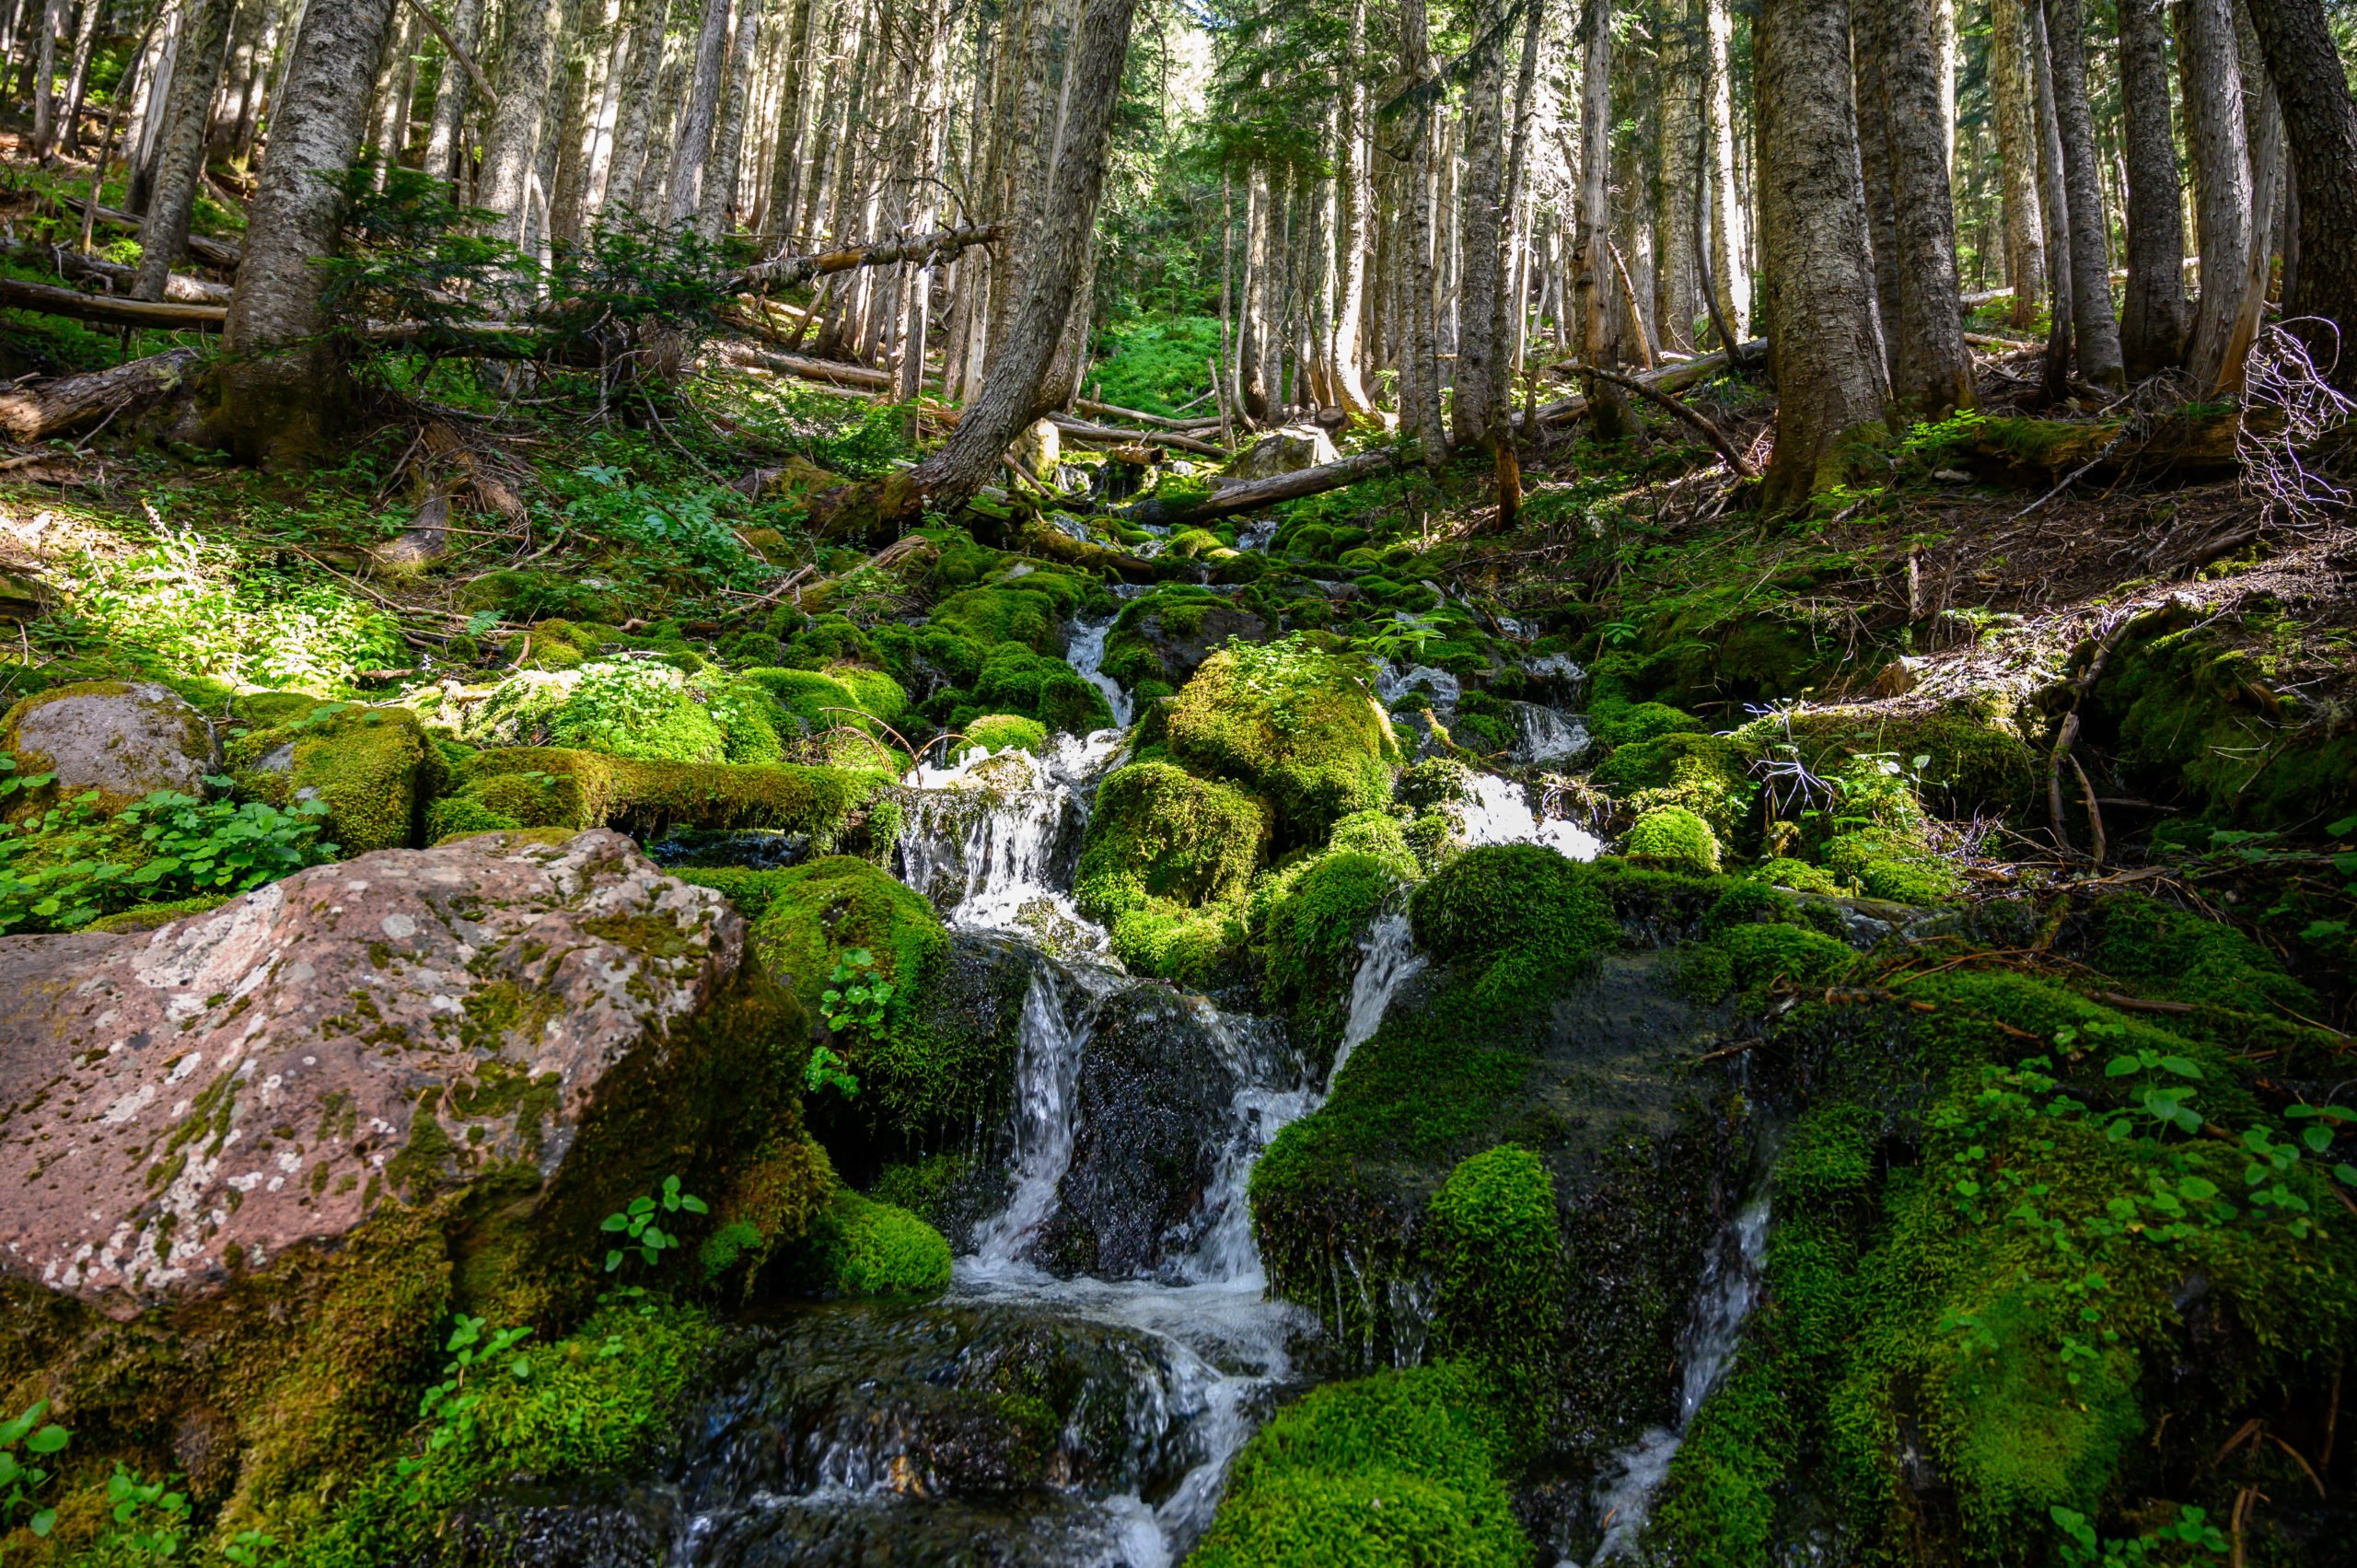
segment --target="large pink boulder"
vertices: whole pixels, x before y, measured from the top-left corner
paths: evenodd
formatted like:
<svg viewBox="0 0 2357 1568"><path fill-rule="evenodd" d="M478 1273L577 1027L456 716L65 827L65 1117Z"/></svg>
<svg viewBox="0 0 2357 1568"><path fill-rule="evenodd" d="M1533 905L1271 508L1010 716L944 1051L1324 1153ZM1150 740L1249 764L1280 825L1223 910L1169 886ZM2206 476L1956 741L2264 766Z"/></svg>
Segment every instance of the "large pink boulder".
<svg viewBox="0 0 2357 1568"><path fill-rule="evenodd" d="M487 833L421 851L388 850L310 870L148 935L0 937L0 1265L125 1319L158 1302L205 1291L295 1247L334 1243L385 1203L421 1200L493 1169L555 1173L609 1076L699 1013L732 981L743 955L744 923L719 894L663 875L624 836L600 829L555 843L516 833Z"/></svg>

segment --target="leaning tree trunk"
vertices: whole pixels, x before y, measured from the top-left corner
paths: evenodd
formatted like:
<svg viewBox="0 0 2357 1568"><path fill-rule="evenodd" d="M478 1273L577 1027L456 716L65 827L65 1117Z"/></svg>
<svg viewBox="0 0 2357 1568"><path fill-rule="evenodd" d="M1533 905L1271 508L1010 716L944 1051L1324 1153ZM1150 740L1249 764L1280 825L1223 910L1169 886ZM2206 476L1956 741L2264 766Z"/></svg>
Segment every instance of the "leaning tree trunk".
<svg viewBox="0 0 2357 1568"><path fill-rule="evenodd" d="M1856 128L1851 99L1852 65L1848 0L1763 0L1758 23L1758 94L1761 242L1771 358L1780 393L1774 456L1764 487L1769 506L1789 509L1845 477L1842 447L1862 436L1881 439L1888 389L1875 322L1874 284L1868 271Z"/></svg>
<svg viewBox="0 0 2357 1568"><path fill-rule="evenodd" d="M1892 196L1897 312L1883 327L1892 336L1893 395L1898 405L1913 418L1936 419L1975 401L1972 365L1963 339L1956 257L1955 221L1935 39L1919 0L1873 0L1862 11L1873 23L1870 43L1886 53L1881 80L1887 111L1882 118Z"/></svg>
<svg viewBox="0 0 2357 1568"><path fill-rule="evenodd" d="M2120 69L2127 182L2127 278L2120 343L2127 375L2140 379L2178 364L2183 355L2185 327L2183 280L2185 249L2180 185L2173 136L2164 0L2119 0Z"/></svg>
<svg viewBox="0 0 2357 1568"><path fill-rule="evenodd" d="M2074 328L2079 370L2085 381L2116 389L2126 382L2121 348L2109 286L2099 158L2087 90L2083 0L2046 0L2049 47L2052 64L2052 84L2067 190Z"/></svg>
<svg viewBox="0 0 2357 1568"><path fill-rule="evenodd" d="M2285 313L2303 319L2293 324L2319 367L2341 391L2357 394L2357 110L2320 0L2247 0L2280 104L2296 192L2298 271Z"/></svg>
<svg viewBox="0 0 2357 1568"><path fill-rule="evenodd" d="M1458 445L1480 445L1487 440L1496 350L1492 331L1500 286L1504 129L1503 122L1504 66L1502 41L1494 38L1474 63L1466 102L1466 165L1462 192L1462 273L1457 293L1459 318L1455 369L1454 435ZM1484 0L1475 10L1477 35L1501 31L1502 9L1496 0Z"/></svg>
<svg viewBox="0 0 2357 1568"><path fill-rule="evenodd" d="M923 506L950 512L961 506L997 471L1000 459L1019 432L1045 412L1039 394L1084 274L1108 157L1109 135L1136 0L1089 0L1069 59L1070 106L1053 170L1052 188L1024 272L1024 292L1007 337L993 357L982 389L944 447L906 475L897 495L888 495L879 509L889 518L906 521Z"/></svg>
<svg viewBox="0 0 2357 1568"><path fill-rule="evenodd" d="M197 0L164 114L164 130L155 184L139 231L141 257L132 287L133 298L162 300L171 268L184 253L197 189L202 174L209 123L235 0Z"/></svg>
<svg viewBox="0 0 2357 1568"><path fill-rule="evenodd" d="M2030 326L2035 319L2038 297L2045 287L2047 261L2042 205L2038 192L2038 127L2023 0L1991 0L1992 30L1990 68L1995 108L1995 130L2003 183L2007 283L2014 291L2010 320L2017 329Z"/></svg>
<svg viewBox="0 0 2357 1568"><path fill-rule="evenodd" d="M334 250L343 214L343 176L359 152L368 120L375 70L392 16L394 0L310 0L279 103L273 105L270 155L249 214L242 257L226 325L209 433L245 460L284 465L333 455L351 405L351 380L340 346L328 337L321 306L326 276L316 261Z"/></svg>
<svg viewBox="0 0 2357 1568"><path fill-rule="evenodd" d="M436 179L455 180L460 136L472 85L468 72L457 60L445 58L431 110L424 170ZM456 0L448 30L459 47L472 53L480 48L485 0Z"/></svg>
<svg viewBox="0 0 2357 1568"><path fill-rule="evenodd" d="M2184 0L2178 8L2179 52L2188 142L2196 180L2196 238L2200 259L2199 292L2188 349L2189 368L2204 389L2216 385L2240 310L2252 218L2250 149L2244 107L2235 0Z"/></svg>

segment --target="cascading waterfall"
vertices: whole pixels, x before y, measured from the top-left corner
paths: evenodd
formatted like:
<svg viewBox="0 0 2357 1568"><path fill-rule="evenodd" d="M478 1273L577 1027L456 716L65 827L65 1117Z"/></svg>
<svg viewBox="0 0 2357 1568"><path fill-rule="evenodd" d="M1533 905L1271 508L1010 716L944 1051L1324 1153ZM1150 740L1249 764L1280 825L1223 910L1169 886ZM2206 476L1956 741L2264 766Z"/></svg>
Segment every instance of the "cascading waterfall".
<svg viewBox="0 0 2357 1568"><path fill-rule="evenodd" d="M1114 618L1109 616L1101 620L1078 621L1072 631L1067 657L1074 668L1105 695L1119 727L1127 728L1134 715L1132 701L1117 681L1103 673L1101 667L1105 643Z"/></svg>
<svg viewBox="0 0 2357 1568"><path fill-rule="evenodd" d="M1395 993L1425 967L1426 959L1415 950L1411 921L1404 910L1386 912L1373 923L1360 945L1361 960L1354 976L1344 1031L1329 1075L1329 1094L1352 1053L1377 1030Z"/></svg>
<svg viewBox="0 0 2357 1568"><path fill-rule="evenodd" d="M1604 1534L1590 1566L1633 1555L1655 1494L1696 1413L1724 1378L1740 1343L1741 1330L1759 1296L1760 1269L1770 1222L1770 1201L1764 1191L1748 1199L1712 1250L1689 1319L1681 1335L1681 1384L1674 1427L1654 1427L1607 1464L1594 1495Z"/></svg>
<svg viewBox="0 0 2357 1568"><path fill-rule="evenodd" d="M1573 860L1590 861L1601 852L1602 842L1595 835L1564 819L1544 819L1530 807L1522 786L1495 774L1472 774L1467 781L1470 798L1458 807L1465 839L1469 846L1507 843L1537 843L1550 846Z"/></svg>

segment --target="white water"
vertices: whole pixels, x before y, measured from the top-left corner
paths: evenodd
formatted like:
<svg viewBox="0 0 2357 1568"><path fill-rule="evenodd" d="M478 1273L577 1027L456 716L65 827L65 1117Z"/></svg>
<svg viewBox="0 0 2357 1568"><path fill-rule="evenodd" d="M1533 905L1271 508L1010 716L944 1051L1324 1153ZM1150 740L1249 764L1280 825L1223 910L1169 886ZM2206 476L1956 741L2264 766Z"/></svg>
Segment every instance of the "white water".
<svg viewBox="0 0 2357 1568"><path fill-rule="evenodd" d="M1472 799L1458 808L1468 847L1504 843L1534 843L1554 848L1572 860L1591 861L1602 851L1601 840L1566 819L1543 819L1529 807L1521 785L1494 774L1470 774L1467 782Z"/></svg>
<svg viewBox="0 0 2357 1568"><path fill-rule="evenodd" d="M1072 632L1066 657L1077 672L1104 693L1119 727L1126 729L1132 720L1133 709L1131 699L1116 681L1102 672L1101 666L1105 642L1114 618L1109 616L1100 621L1076 622Z"/></svg>
<svg viewBox="0 0 2357 1568"><path fill-rule="evenodd" d="M1354 977L1344 1032L1327 1082L1329 1095L1351 1054L1377 1030L1397 991L1425 968L1426 958L1415 951L1410 919L1404 912L1392 912L1376 918L1360 944L1361 961Z"/></svg>
<svg viewBox="0 0 2357 1568"><path fill-rule="evenodd" d="M1257 519L1238 530L1237 546L1242 551L1265 552L1272 542L1279 527L1279 519L1272 517Z"/></svg>
<svg viewBox="0 0 2357 1568"><path fill-rule="evenodd" d="M1605 1530L1592 1565L1633 1554L1654 1498L1696 1413L1724 1378L1740 1342L1741 1329L1757 1301L1770 1216L1769 1200L1764 1194L1747 1201L1711 1254L1691 1315L1681 1338L1683 1374L1675 1428L1651 1428L1638 1442L1616 1455L1598 1481L1595 1499Z"/></svg>
<svg viewBox="0 0 2357 1568"><path fill-rule="evenodd" d="M1020 1040L1015 1082L1016 1184L1006 1207L977 1229L975 1262L981 1270L1001 1270L1014 1264L1052 1211L1058 1188L1069 1167L1074 1139L1074 1098L1081 1053L1089 1034L1089 1007L1069 1005L1051 965L1041 964L1027 993L1020 1016Z"/></svg>
<svg viewBox="0 0 2357 1568"><path fill-rule="evenodd" d="M1437 668L1419 665L1403 668L1386 662L1377 668L1376 683L1377 694L1387 708L1412 691L1422 687L1432 703L1446 716L1452 714L1461 697L1461 683L1454 674Z"/></svg>
<svg viewBox="0 0 2357 1568"><path fill-rule="evenodd" d="M1572 762L1585 755L1591 746L1589 734L1578 719L1551 707L1527 703L1515 703L1512 710L1521 739L1516 750L1517 760L1534 767Z"/></svg>
<svg viewBox="0 0 2357 1568"><path fill-rule="evenodd" d="M1063 956L1103 955L1109 947L1105 932L1082 917L1060 883L1059 862L1086 821L1088 789L1120 749L1121 731L1107 729L1082 739L1059 734L1044 758L1016 749L973 754L948 767L917 766L902 781L909 790L906 820L897 845L900 879L932 899L954 928L1014 932Z"/></svg>

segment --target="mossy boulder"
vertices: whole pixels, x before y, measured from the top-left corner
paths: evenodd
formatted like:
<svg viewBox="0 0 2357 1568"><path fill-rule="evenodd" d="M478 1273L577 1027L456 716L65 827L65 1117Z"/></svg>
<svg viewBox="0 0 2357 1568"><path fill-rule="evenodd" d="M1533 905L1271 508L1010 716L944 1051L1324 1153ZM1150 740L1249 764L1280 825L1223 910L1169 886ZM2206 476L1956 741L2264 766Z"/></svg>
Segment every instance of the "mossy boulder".
<svg viewBox="0 0 2357 1568"><path fill-rule="evenodd" d="M1756 787L1751 776L1752 751L1742 742L1731 737L1676 731L1621 747L1591 772L1592 785L1611 795L1628 811L1639 815L1662 807L1680 807L1701 819L1723 846L1737 843L1749 822Z"/></svg>
<svg viewBox="0 0 2357 1568"><path fill-rule="evenodd" d="M230 739L227 762L243 791L284 808L316 798L329 808L321 834L348 856L423 842L430 802L449 783L448 766L414 714L406 709L319 703L300 698L300 708L248 698L239 700L239 711L273 718Z"/></svg>
<svg viewBox="0 0 2357 1568"><path fill-rule="evenodd" d="M2026 714L1999 695L1989 695L1929 705L1804 706L1747 725L1736 733L1748 747L1774 757L1789 745L1792 757L1818 777L1830 778L1849 769L1859 757L1895 761L1915 780L1922 794L1949 816L2020 814L2038 804L2044 769L2025 731Z"/></svg>
<svg viewBox="0 0 2357 1568"><path fill-rule="evenodd" d="M1721 868L1720 844L1710 825L1692 810L1678 806L1656 806L1640 814L1626 838L1623 854L1640 864L1698 874L1713 874Z"/></svg>
<svg viewBox="0 0 2357 1568"><path fill-rule="evenodd" d="M985 714L966 724L961 739L955 749L955 761L981 752L994 754L1013 749L1041 756L1047 750L1048 730L1039 720L1016 714Z"/></svg>
<svg viewBox="0 0 2357 1568"><path fill-rule="evenodd" d="M1084 911L1107 919L1142 900L1161 900L1190 907L1240 900L1269 840L1269 809L1250 795L1231 784L1194 776L1167 762L1144 761L1120 769L1103 781L1090 819L1075 886Z"/></svg>
<svg viewBox="0 0 2357 1568"><path fill-rule="evenodd" d="M52 775L52 795L95 794L102 809L114 810L160 790L203 798L207 776L218 771L218 749L214 730L203 714L167 687L157 683L99 680L57 686L18 700L0 721L0 749L14 757L19 778Z"/></svg>
<svg viewBox="0 0 2357 1568"><path fill-rule="evenodd" d="M919 1296L938 1294L949 1282L953 1259L947 1242L930 1225L905 1210L842 1189L811 1226L795 1271L806 1286L822 1294L859 1296Z"/></svg>
<svg viewBox="0 0 2357 1568"><path fill-rule="evenodd" d="M1322 651L1300 635L1270 645L1231 645L1208 659L1168 706L1164 721L1167 747L1175 758L1200 772L1242 784L1271 802L1279 846L1316 843L1339 818L1387 804L1399 749L1362 660Z"/></svg>
<svg viewBox="0 0 2357 1568"><path fill-rule="evenodd" d="M1275 631L1267 618L1197 584L1166 584L1125 604L1107 634L1102 667L1106 673L1132 690L1155 681L1170 691L1181 687L1216 649L1230 641L1265 642Z"/></svg>

